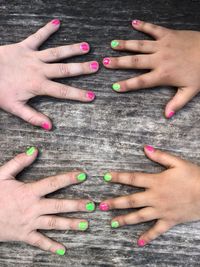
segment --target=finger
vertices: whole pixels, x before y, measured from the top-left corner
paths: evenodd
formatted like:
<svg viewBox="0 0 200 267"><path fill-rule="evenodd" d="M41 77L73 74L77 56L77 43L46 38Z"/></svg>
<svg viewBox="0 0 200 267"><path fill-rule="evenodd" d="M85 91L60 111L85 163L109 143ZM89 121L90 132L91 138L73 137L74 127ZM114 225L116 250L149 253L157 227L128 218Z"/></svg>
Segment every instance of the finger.
<svg viewBox="0 0 200 267"><path fill-rule="evenodd" d="M154 209L150 207L146 207L148 208L143 208L136 212L128 213L130 214L118 216L112 219L111 226L114 228L120 227L120 226L136 224L149 221L156 219L157 219L157 215Z"/></svg>
<svg viewBox="0 0 200 267"><path fill-rule="evenodd" d="M41 95L46 95L51 96L57 98L64 99L75 100L83 102L90 102L94 100L96 96L94 92L92 91L87 91L79 89L55 82L46 80L47 81L43 83L43 88L41 88Z"/></svg>
<svg viewBox="0 0 200 267"><path fill-rule="evenodd" d="M47 50L38 51L37 54L40 60L41 60L44 62L52 62L61 60L67 58L71 57L85 54L89 52L90 48L89 44L85 42L83 43L76 44L63 46L53 48L45 49Z"/></svg>
<svg viewBox="0 0 200 267"><path fill-rule="evenodd" d="M159 76L158 76L156 71L152 71L145 74L137 76L137 77L115 83L112 85L112 89L117 92L123 92L135 90L147 88L151 88L159 85Z"/></svg>
<svg viewBox="0 0 200 267"><path fill-rule="evenodd" d="M150 35L156 39L160 39L166 35L168 31L170 30L164 27L158 26L154 24L153 24L138 20L133 20L132 22L132 26L137 30L145 33Z"/></svg>
<svg viewBox="0 0 200 267"><path fill-rule="evenodd" d="M18 105L13 114L19 117L25 121L35 126L39 126L44 129L48 131L52 129L52 124L49 118L43 114L37 111L31 107L26 104L20 104L22 105Z"/></svg>
<svg viewBox="0 0 200 267"><path fill-rule="evenodd" d="M125 51L137 52L144 53L153 53L157 51L157 42L155 41L137 40L114 40L111 42L111 46L114 50Z"/></svg>
<svg viewBox="0 0 200 267"><path fill-rule="evenodd" d="M61 244L58 243L49 238L38 232L34 231L29 236L27 242L28 244L39 248L42 250L46 251L50 251L51 252L59 255L62 256L65 254L65 247Z"/></svg>
<svg viewBox="0 0 200 267"><path fill-rule="evenodd" d="M68 173L67 173L59 175L46 178L39 181L28 184L31 188L35 195L40 196L38 197L44 196L51 193L56 191L62 188L75 184L85 181L87 177L85 173L79 172L70 172Z"/></svg>
<svg viewBox="0 0 200 267"><path fill-rule="evenodd" d="M84 231L88 229L88 222L85 220L76 219L57 217L59 216L41 216L36 223L37 229L44 230L77 230Z"/></svg>
<svg viewBox="0 0 200 267"><path fill-rule="evenodd" d="M85 211L94 211L95 207L94 203L88 200L75 200L55 199L45 199L45 198L40 201L38 210L40 215L49 214L68 213L72 212ZM90 208L92 205L92 209Z"/></svg>
<svg viewBox="0 0 200 267"><path fill-rule="evenodd" d="M106 173L103 178L104 178L104 181L108 182L117 183L134 186L137 187L147 188L151 187L151 186L155 179L154 180L155 175L153 174L144 173L136 172L132 172L128 173L124 172L120 173L121 172L109 172L111 173Z"/></svg>
<svg viewBox="0 0 200 267"><path fill-rule="evenodd" d="M105 67L112 69L150 69L154 67L153 64L154 61L153 60L151 55L136 55L134 56L126 56L120 57L104 58L103 63Z"/></svg>
<svg viewBox="0 0 200 267"><path fill-rule="evenodd" d="M166 167L167 168L173 168L177 166L180 166L184 161L178 157L154 148L154 147L147 145L144 148L145 153L147 157L153 161L158 163Z"/></svg>
<svg viewBox="0 0 200 267"><path fill-rule="evenodd" d="M164 233L168 231L171 227L166 223L160 220L158 220L152 228L151 228L142 235L140 237L137 243L138 243L138 246L142 247L149 243L153 240L155 239Z"/></svg>
<svg viewBox="0 0 200 267"><path fill-rule="evenodd" d="M99 68L99 66L98 62L94 61L90 61L92 62L81 63L77 63L61 64L46 64L45 68L44 69L45 76L51 79L54 78L59 78L72 77L82 75L91 74L97 72Z"/></svg>
<svg viewBox="0 0 200 267"><path fill-rule="evenodd" d="M13 178L18 174L24 169L33 163L36 158L38 154L38 150L34 147L31 147L27 149L25 153L23 153L19 154L5 164L1 167L1 172L3 179L8 179Z"/></svg>
<svg viewBox="0 0 200 267"><path fill-rule="evenodd" d="M198 94L198 90L197 90L193 88L183 87L184 88L179 88L175 96L170 100L165 109L165 114L166 118L170 119L175 113L175 112L179 110L187 104L194 96Z"/></svg>
<svg viewBox="0 0 200 267"><path fill-rule="evenodd" d="M52 34L58 30L60 26L60 21L57 19L55 19L53 20L45 25L45 26L41 28L35 33L30 36L22 42L22 43L30 48L35 50L43 44Z"/></svg>
<svg viewBox="0 0 200 267"><path fill-rule="evenodd" d="M136 193L131 195L109 199L101 203L99 207L101 211L105 211L115 209L122 209L135 208L139 208L147 206L149 206L151 202L151 199L147 192L143 193Z"/></svg>

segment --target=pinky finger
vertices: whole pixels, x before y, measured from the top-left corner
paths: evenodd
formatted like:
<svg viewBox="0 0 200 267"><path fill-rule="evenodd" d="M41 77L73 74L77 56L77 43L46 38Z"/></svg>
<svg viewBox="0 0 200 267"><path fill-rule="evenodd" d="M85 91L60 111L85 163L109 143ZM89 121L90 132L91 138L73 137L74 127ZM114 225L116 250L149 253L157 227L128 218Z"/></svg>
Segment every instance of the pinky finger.
<svg viewBox="0 0 200 267"><path fill-rule="evenodd" d="M62 245L56 242L40 233L35 231L30 234L29 239L27 242L28 244L39 248L42 250L51 252L58 255L63 256L65 253L65 247Z"/></svg>
<svg viewBox="0 0 200 267"><path fill-rule="evenodd" d="M138 246L142 247L149 243L164 233L168 231L171 227L170 225L163 221L159 220L158 220L152 228L151 228L142 235L137 242Z"/></svg>

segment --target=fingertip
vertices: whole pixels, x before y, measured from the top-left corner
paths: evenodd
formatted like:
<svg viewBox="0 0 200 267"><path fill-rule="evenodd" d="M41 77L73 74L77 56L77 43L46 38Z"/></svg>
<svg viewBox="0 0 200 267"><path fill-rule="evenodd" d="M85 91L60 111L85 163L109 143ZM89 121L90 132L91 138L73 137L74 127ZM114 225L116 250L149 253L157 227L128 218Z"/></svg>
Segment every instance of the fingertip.
<svg viewBox="0 0 200 267"><path fill-rule="evenodd" d="M49 121L44 121L43 123L42 121L41 128L47 131L51 131L52 129L52 123Z"/></svg>
<svg viewBox="0 0 200 267"><path fill-rule="evenodd" d="M110 209L108 204L105 202L101 202L99 206L99 210L102 211L108 211Z"/></svg>
<svg viewBox="0 0 200 267"><path fill-rule="evenodd" d="M55 250L55 253L53 250L54 253L60 256L64 256L66 252L66 250L64 246L61 247Z"/></svg>
<svg viewBox="0 0 200 267"><path fill-rule="evenodd" d="M90 51L90 47L89 43L85 42L84 42L80 44L80 48L83 53L88 53Z"/></svg>
<svg viewBox="0 0 200 267"><path fill-rule="evenodd" d="M147 243L142 237L140 237L137 242L137 245L140 247L144 247Z"/></svg>
<svg viewBox="0 0 200 267"><path fill-rule="evenodd" d="M55 27L59 27L61 23L62 22L58 19L53 19L50 23Z"/></svg>
<svg viewBox="0 0 200 267"><path fill-rule="evenodd" d="M93 72L97 72L99 69L99 63L96 61L94 61L90 63L90 68Z"/></svg>
<svg viewBox="0 0 200 267"><path fill-rule="evenodd" d="M154 153L155 152L155 148L153 146L149 145L145 145L144 147L144 151L148 154L150 153Z"/></svg>
<svg viewBox="0 0 200 267"><path fill-rule="evenodd" d="M87 91L85 95L86 97L86 101L87 101L91 102L95 100L96 96L96 94L92 91Z"/></svg>
<svg viewBox="0 0 200 267"><path fill-rule="evenodd" d="M109 67L109 66L111 62L111 58L107 57L105 58L104 58L102 62L105 67Z"/></svg>
<svg viewBox="0 0 200 267"><path fill-rule="evenodd" d="M134 19L134 21L133 19L131 23L134 28L136 27L136 28L140 25L142 21L137 19Z"/></svg>
<svg viewBox="0 0 200 267"><path fill-rule="evenodd" d="M89 228L89 224L88 221L81 221L78 225L78 229L81 231L85 231Z"/></svg>
<svg viewBox="0 0 200 267"><path fill-rule="evenodd" d="M171 119L175 114L175 111L167 111L166 110L165 115L167 119Z"/></svg>
<svg viewBox="0 0 200 267"><path fill-rule="evenodd" d="M38 150L36 147L32 146L30 147L28 147L25 152L26 155L30 157L31 156L35 156L36 157L37 156L39 151Z"/></svg>
<svg viewBox="0 0 200 267"><path fill-rule="evenodd" d="M83 172L79 173L76 175L76 177L77 181L80 182L84 182L87 178L87 174Z"/></svg>
<svg viewBox="0 0 200 267"><path fill-rule="evenodd" d="M112 50L113 49L117 49L118 48L120 43L119 42L118 40L112 40L110 45L111 45Z"/></svg>

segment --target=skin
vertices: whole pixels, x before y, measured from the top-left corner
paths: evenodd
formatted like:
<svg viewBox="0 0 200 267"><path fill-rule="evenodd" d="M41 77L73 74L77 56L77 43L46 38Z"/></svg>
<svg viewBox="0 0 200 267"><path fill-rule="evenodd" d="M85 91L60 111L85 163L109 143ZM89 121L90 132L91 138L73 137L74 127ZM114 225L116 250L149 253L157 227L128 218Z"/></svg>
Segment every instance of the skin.
<svg viewBox="0 0 200 267"><path fill-rule="evenodd" d="M65 251L65 247L61 244L49 238L38 231L43 229L48 230L56 229L57 230L79 230L79 223L88 221L79 219L62 217L55 215L61 213L76 212L81 211L86 212L86 205L91 200L79 200L55 199L45 198L46 195L64 187L80 183L76 177L81 172L72 172L43 179L35 182L27 183L20 182L15 179L16 175L32 163L36 159L38 152L36 149L35 151L31 156L24 153L18 155L12 160L0 167L0 241L20 241L47 251L54 253L60 249Z"/></svg>
<svg viewBox="0 0 200 267"><path fill-rule="evenodd" d="M33 125L38 126L42 126L45 122L48 126L49 131L52 127L52 124L49 118L42 113L38 112L27 104L28 100L36 96L43 95L47 95L55 98L76 100L83 102L91 102L92 100L87 97L87 91L79 89L52 81L50 79L69 77L94 73L94 72L98 71L90 68L91 62L63 64L65 63L52 63L63 59L88 53L90 51L82 51L80 47L82 43L64 46L38 51L38 48L54 33L59 29L60 24L55 25L52 20L51 22L23 41L15 44L10 45L0 46L0 67L1 71L0 88L0 108L19 117Z"/></svg>
<svg viewBox="0 0 200 267"><path fill-rule="evenodd" d="M101 203L106 204L111 209L118 209L137 208L140 210L113 218L112 222L118 222L120 226L136 224L153 220L156 220L155 225L147 231L141 235L138 241L138 245L142 246L149 243L174 226L183 223L200 220L200 167L177 157L156 149L149 151L147 145L144 150L147 157L153 161L165 166L166 170L160 173L151 174L135 172L127 173L111 172L112 179L109 182L123 184L135 187L140 187L145 189L145 191L111 199L106 200Z"/></svg>
<svg viewBox="0 0 200 267"><path fill-rule="evenodd" d="M177 92L173 98L167 103L165 110L165 117L170 118L170 114L174 113L179 110L189 102L200 90L200 33L193 31L174 30L165 28L141 21L137 21L136 24L133 20L132 26L137 30L150 35L156 40L117 40L119 45L112 49L119 51L129 51L134 53L136 52L139 54L119 57L111 57L111 63L104 66L107 68L112 69L148 69L149 72L127 80L116 82L120 84L121 88L118 93L159 86L170 86L177 87Z"/></svg>

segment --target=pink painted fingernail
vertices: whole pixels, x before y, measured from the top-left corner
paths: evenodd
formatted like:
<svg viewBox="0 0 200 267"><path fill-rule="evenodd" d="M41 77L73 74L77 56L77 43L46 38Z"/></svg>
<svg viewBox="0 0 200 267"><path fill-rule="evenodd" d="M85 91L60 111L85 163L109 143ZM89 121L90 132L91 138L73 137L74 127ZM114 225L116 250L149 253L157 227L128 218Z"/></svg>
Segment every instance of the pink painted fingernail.
<svg viewBox="0 0 200 267"><path fill-rule="evenodd" d="M86 93L86 97L90 100L94 100L96 96L94 92L90 91L89 91Z"/></svg>
<svg viewBox="0 0 200 267"><path fill-rule="evenodd" d="M108 211L109 209L109 208L108 204L104 203L101 203L99 207L100 210L103 211Z"/></svg>
<svg viewBox="0 0 200 267"><path fill-rule="evenodd" d="M142 247L146 245L146 244L145 240L141 240L143 239L139 240L138 241L137 243L139 247Z"/></svg>
<svg viewBox="0 0 200 267"><path fill-rule="evenodd" d="M139 20L133 20L132 23L133 26L136 26L140 24L142 22Z"/></svg>
<svg viewBox="0 0 200 267"><path fill-rule="evenodd" d="M96 61L95 61L90 64L90 68L93 70L98 70L99 68L99 63Z"/></svg>
<svg viewBox="0 0 200 267"><path fill-rule="evenodd" d="M174 116L175 112L173 111L169 112L169 114L167 116L168 119L172 118Z"/></svg>
<svg viewBox="0 0 200 267"><path fill-rule="evenodd" d="M104 66L105 65L109 65L111 61L111 59L109 58L104 58L103 61Z"/></svg>
<svg viewBox="0 0 200 267"><path fill-rule="evenodd" d="M145 149L149 151L150 152L154 152L155 151L154 147L153 147L149 145L145 146Z"/></svg>
<svg viewBox="0 0 200 267"><path fill-rule="evenodd" d="M57 25L55 26L60 25L60 20L58 19L54 19L53 21L52 19L52 24Z"/></svg>
<svg viewBox="0 0 200 267"><path fill-rule="evenodd" d="M48 131L52 128L51 127L49 123L45 122L41 125L42 128Z"/></svg>
<svg viewBox="0 0 200 267"><path fill-rule="evenodd" d="M88 51L89 51L90 47L88 43L83 43L80 45L80 49L85 52Z"/></svg>

